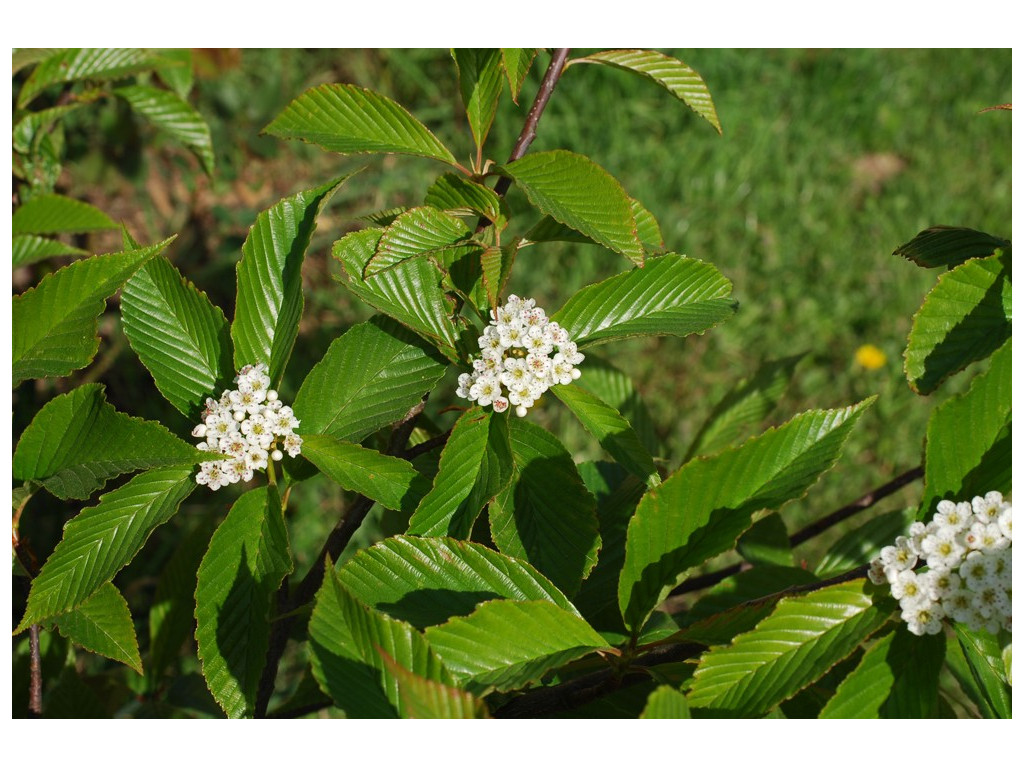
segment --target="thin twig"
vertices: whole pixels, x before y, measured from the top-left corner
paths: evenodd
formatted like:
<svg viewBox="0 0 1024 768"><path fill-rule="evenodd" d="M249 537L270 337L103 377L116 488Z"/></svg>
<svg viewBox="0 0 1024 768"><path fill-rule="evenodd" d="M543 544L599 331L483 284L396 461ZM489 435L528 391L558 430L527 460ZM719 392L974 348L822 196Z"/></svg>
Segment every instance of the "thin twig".
<svg viewBox="0 0 1024 768"><path fill-rule="evenodd" d="M833 526L870 507L917 479L923 476L923 468L919 466L900 475L839 509L799 530L789 537L790 546L796 546L822 533ZM716 571L696 576L686 580L669 594L675 596L697 591L712 586L737 573L742 569L743 564L734 564Z"/></svg>
<svg viewBox="0 0 1024 768"><path fill-rule="evenodd" d="M400 454L401 457L410 460L418 456L429 452L435 448L446 444L451 435L452 431L450 428L448 431L412 446Z"/></svg>
<svg viewBox="0 0 1024 768"><path fill-rule="evenodd" d="M30 657L30 683L29 712L32 717L42 717L42 678L40 644L40 628L38 624L32 624L29 628Z"/></svg>

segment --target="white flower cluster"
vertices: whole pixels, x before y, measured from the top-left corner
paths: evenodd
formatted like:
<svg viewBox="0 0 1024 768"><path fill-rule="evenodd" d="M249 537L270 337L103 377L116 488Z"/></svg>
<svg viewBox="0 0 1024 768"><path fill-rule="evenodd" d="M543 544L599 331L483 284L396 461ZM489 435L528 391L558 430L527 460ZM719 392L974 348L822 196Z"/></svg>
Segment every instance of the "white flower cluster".
<svg viewBox="0 0 1024 768"><path fill-rule="evenodd" d="M457 395L484 406L492 405L495 412L502 412L515 404L517 416L523 417L538 398L554 384L567 384L581 376L577 367L584 359L566 330L548 319L543 309L536 307L535 300L520 298L512 294L505 305L491 312L492 320L478 340L482 353L472 361L475 372L460 374ZM506 396L503 387L509 392Z"/></svg>
<svg viewBox="0 0 1024 768"><path fill-rule="evenodd" d="M290 406L283 405L276 391L269 388L271 383L266 364L243 366L235 380L238 389L224 391L218 401L208 397L202 415L203 421L193 429L192 436L205 439L196 446L201 450L216 452L227 455L227 459L202 462L195 479L201 485L207 485L212 490L240 481L251 481L254 471L267 469L268 459L279 462L283 457L282 447L293 458L300 453L302 439L292 431L300 425Z"/></svg>
<svg viewBox="0 0 1024 768"><path fill-rule="evenodd" d="M892 596L901 602L902 618L915 635L939 633L944 617L966 624L972 630L984 629L995 634L1001 627L1011 632L1012 606L1012 504L994 491L968 502L939 501L934 518L927 524L916 522L911 525L908 536L897 537L893 546L884 547L870 566L868 576L876 584L889 583ZM927 564L927 570L920 573L913 571L920 559Z"/></svg>

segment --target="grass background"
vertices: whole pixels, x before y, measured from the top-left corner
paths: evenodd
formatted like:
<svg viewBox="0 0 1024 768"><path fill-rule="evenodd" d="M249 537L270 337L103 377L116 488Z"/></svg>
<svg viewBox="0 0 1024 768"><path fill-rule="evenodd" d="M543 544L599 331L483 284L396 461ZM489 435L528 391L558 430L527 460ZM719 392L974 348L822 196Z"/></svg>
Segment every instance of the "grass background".
<svg viewBox="0 0 1024 768"><path fill-rule="evenodd" d="M753 374L760 362L806 352L792 385L769 422L777 424L806 409L844 406L875 394L880 398L855 431L837 468L782 514L790 532L919 463L928 415L937 403L963 388L969 377L960 374L927 399L911 393L902 372L902 352L913 314L938 276L891 254L892 250L932 224L967 226L1011 239L1011 112L980 110L1011 101L1011 52L1007 50L668 50L701 73L712 94L724 132L721 136L670 94L645 79L599 66L572 66L560 81L539 126L533 150L564 148L590 156L656 215L668 249L714 263L732 282L741 308L732 319L702 336L633 340L595 349L633 377L653 416L666 469L676 468L708 412L739 378ZM325 82L350 82L379 91L403 103L465 162L472 149L449 53L436 50L208 50L194 52L198 75L192 101L211 124L218 166L212 179L200 175L197 161L112 102L72 113L66 122L69 159L60 187L123 220L143 243L179 234L168 256L231 317L235 266L243 239L257 212L296 191L358 168L365 169L343 187L323 216L304 268L307 310L282 394L288 400L334 337L372 313L339 287L329 245L374 210L417 204L443 167L429 160L403 157L342 157L259 133L304 88ZM510 289L554 311L579 287L629 268L625 258L593 246L553 244L531 248L517 259ZM109 399L123 411L161 420L183 435L191 426L152 395L151 381L120 339L112 314L97 363L83 375L107 382ZM311 483L294 495L291 526L298 572L302 574L344 504L343 493L328 483ZM516 105L504 96L485 153L499 163L508 156L548 60L540 53ZM600 457L600 450L552 397L530 415L556 433L580 461ZM15 392L14 435L18 434L44 400L79 383L73 378L43 385L25 384ZM166 557L177 537L155 538L120 579L127 583ZM445 429L456 416L440 409L454 402L454 372L448 388L433 395L430 416ZM870 371L855 362L857 348L875 344L887 356L883 367ZM229 500L223 494L195 496L185 516L207 514L209 502L226 511ZM70 511L52 526L33 522L42 553ZM798 550L812 565L838 531ZM119 248L116 236L99 235L87 243L96 253ZM878 511L910 503L921 487L914 484ZM386 531L390 522L377 520L367 537ZM510 206L525 206L512 191Z"/></svg>

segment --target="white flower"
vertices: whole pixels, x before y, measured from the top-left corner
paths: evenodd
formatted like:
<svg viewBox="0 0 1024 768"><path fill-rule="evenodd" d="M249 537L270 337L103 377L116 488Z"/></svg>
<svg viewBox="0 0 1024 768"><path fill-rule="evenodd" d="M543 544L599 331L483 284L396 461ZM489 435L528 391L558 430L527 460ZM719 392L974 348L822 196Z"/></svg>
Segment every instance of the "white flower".
<svg viewBox="0 0 1024 768"><path fill-rule="evenodd" d="M502 413L514 404L518 416L525 416L528 410L551 386L570 383L580 377L581 373L575 365L585 360L563 327L547 318L546 313L531 299L521 298L513 294L509 296L505 304L490 311L491 321L479 338L480 355L470 360L474 372L460 374L455 394L483 406L492 405L495 412Z"/></svg>
<svg viewBox="0 0 1024 768"><path fill-rule="evenodd" d="M901 618L907 623L909 631L914 634L920 636L927 634L936 634L941 631L942 625L941 621L945 614L938 603L928 603L913 606L902 611Z"/></svg>
<svg viewBox="0 0 1024 768"><path fill-rule="evenodd" d="M226 459L201 463L195 481L213 490L241 481L249 482L257 471L268 469L268 459L276 461L283 459L283 451L294 457L299 455L302 439L292 431L300 425L291 408L282 403L277 392L269 388L271 382L266 364L244 366L236 376L237 389L223 391L218 401L207 397L201 423L192 430L193 437L206 438L196 446L201 450L215 451L227 455Z"/></svg>

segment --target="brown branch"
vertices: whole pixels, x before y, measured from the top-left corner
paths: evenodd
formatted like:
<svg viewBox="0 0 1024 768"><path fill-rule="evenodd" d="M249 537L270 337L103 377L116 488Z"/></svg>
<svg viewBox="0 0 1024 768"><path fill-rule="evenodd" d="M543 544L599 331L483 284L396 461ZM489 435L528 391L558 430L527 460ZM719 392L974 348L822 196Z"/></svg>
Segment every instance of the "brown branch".
<svg viewBox="0 0 1024 768"><path fill-rule="evenodd" d="M31 717L42 717L42 677L40 647L40 628L38 624L33 624L29 627L30 657L30 683L29 712Z"/></svg>
<svg viewBox="0 0 1024 768"><path fill-rule="evenodd" d="M879 501L891 495L903 487L923 476L923 467L919 466L900 475L839 509L799 530L789 537L790 546L796 546L822 533L826 530L856 514L871 507ZM675 596L692 592L712 586L737 573L742 569L743 564L735 564L716 571L696 576L686 580L669 594Z"/></svg>
<svg viewBox="0 0 1024 768"><path fill-rule="evenodd" d="M429 452L435 448L446 444L451 435L452 431L450 428L448 431L424 441L407 449L400 454L401 457L410 460L418 456Z"/></svg>

